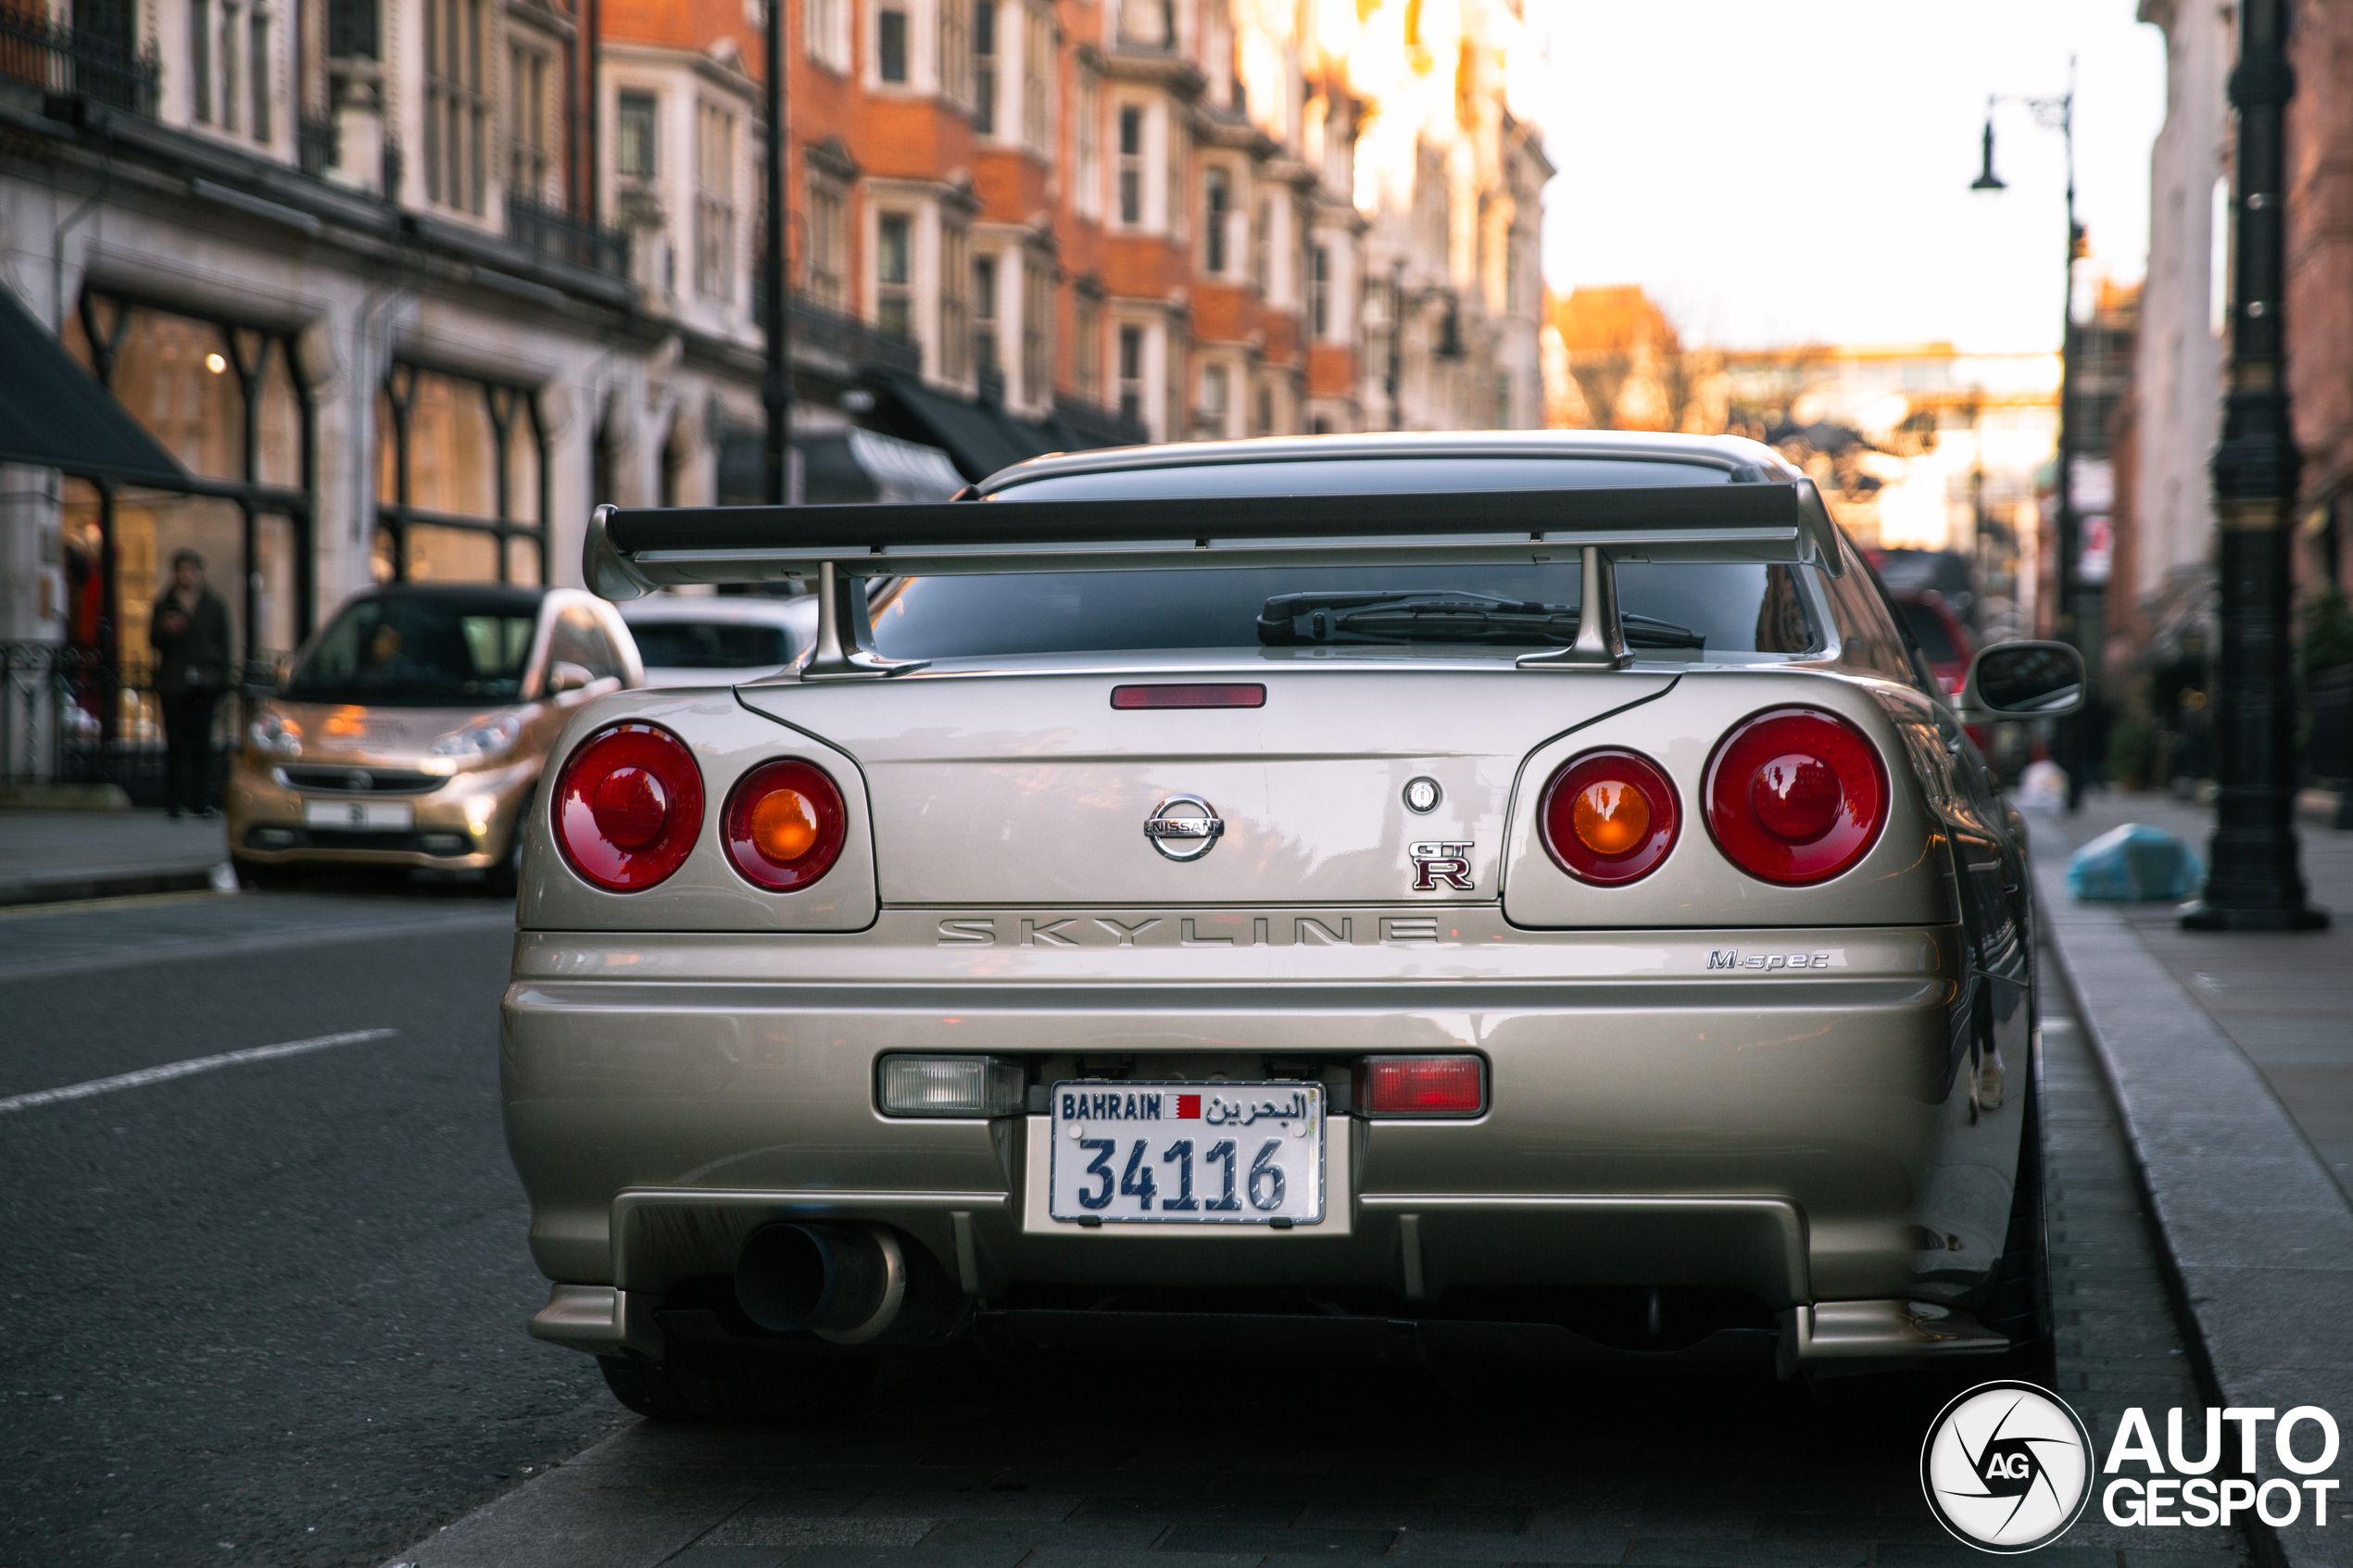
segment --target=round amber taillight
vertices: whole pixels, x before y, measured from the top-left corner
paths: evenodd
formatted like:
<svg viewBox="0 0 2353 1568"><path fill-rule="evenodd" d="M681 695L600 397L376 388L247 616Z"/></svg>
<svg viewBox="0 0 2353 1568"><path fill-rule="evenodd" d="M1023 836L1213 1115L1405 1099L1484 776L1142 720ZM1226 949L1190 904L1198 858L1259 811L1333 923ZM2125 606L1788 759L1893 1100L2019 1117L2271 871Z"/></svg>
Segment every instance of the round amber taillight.
<svg viewBox="0 0 2353 1568"><path fill-rule="evenodd" d="M560 773L551 801L553 836L568 865L586 882L607 891L629 893L653 886L677 872L699 837L704 800L701 774L689 748L668 730L644 722L624 722L601 729L577 747Z"/></svg>
<svg viewBox="0 0 2353 1568"><path fill-rule="evenodd" d="M1674 784L1657 765L1635 752L1606 748L1583 754L1556 770L1544 792L1538 814L1541 839L1555 862L1579 880L1603 885L1623 884L1645 876L1662 863L1673 847L1680 830L1680 808Z"/></svg>
<svg viewBox="0 0 2353 1568"><path fill-rule="evenodd" d="M763 763L745 775L730 792L723 817L728 858L739 873L755 885L772 892L796 892L819 881L837 860L847 837L848 816L841 794L826 772L812 764L790 759Z"/></svg>
<svg viewBox="0 0 2353 1568"><path fill-rule="evenodd" d="M1704 787L1708 831L1729 859L1753 877L1783 885L1806 885L1833 878L1853 866L1870 849L1887 822L1890 797L1886 773L1879 751L1854 722L1826 710L1793 707L1765 710L1740 722L1719 742L1707 766Z"/></svg>

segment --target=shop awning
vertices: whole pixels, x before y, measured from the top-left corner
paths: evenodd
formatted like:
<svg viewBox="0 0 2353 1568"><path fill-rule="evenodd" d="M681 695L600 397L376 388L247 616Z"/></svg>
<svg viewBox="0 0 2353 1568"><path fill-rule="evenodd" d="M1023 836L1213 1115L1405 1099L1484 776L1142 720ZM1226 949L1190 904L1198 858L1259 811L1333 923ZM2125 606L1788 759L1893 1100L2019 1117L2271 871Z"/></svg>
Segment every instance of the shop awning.
<svg viewBox="0 0 2353 1568"><path fill-rule="evenodd" d="M1000 408L970 402L929 389L911 377L893 375L885 384L902 434L944 448L966 479L976 482L1009 465L1066 445L1044 426L1013 418Z"/></svg>
<svg viewBox="0 0 2353 1568"><path fill-rule="evenodd" d="M80 478L167 488L183 488L190 478L182 468L42 325L5 285L0 287L0 462L57 470Z"/></svg>
<svg viewBox="0 0 2353 1568"><path fill-rule="evenodd" d="M794 442L803 458L803 499L810 504L849 504L881 502L945 502L965 486L965 480L942 449L850 426L840 431L799 434Z"/></svg>

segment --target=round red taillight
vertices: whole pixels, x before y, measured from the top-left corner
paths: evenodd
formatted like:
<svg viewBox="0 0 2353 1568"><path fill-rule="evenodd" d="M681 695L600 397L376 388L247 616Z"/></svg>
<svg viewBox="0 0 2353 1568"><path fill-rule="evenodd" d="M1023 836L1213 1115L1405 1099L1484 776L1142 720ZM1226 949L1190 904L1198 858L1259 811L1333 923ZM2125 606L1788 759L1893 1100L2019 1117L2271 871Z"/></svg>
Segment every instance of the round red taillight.
<svg viewBox="0 0 2353 1568"><path fill-rule="evenodd" d="M1781 708L1753 714L1722 738L1709 762L1704 786L1707 827L1719 847L1741 869L1758 879L1785 885L1805 885L1827 880L1849 869L1869 851L1887 821L1889 796L1885 769L1878 750L1854 723L1831 712L1806 708Z"/></svg>
<svg viewBox="0 0 2353 1568"><path fill-rule="evenodd" d="M610 892L635 892L659 884L679 870L699 836L703 812L703 784L698 768L688 747L669 731L643 722L626 722L601 729L576 748L560 774L552 798L554 837L569 866L588 883Z"/></svg>
<svg viewBox="0 0 2353 1568"><path fill-rule="evenodd" d="M826 773L810 763L787 759L764 763L745 775L729 793L723 819L728 858L740 874L759 887L774 892L797 891L819 881L838 859L846 838L848 819L841 794Z"/></svg>
<svg viewBox="0 0 2353 1568"><path fill-rule="evenodd" d="M1553 775L1541 798L1539 813L1541 836L1555 862L1578 879L1604 886L1634 882L1657 868L1672 848L1680 829L1679 797L1672 783L1656 764L1630 751L1605 749L1586 753L1568 761Z"/></svg>

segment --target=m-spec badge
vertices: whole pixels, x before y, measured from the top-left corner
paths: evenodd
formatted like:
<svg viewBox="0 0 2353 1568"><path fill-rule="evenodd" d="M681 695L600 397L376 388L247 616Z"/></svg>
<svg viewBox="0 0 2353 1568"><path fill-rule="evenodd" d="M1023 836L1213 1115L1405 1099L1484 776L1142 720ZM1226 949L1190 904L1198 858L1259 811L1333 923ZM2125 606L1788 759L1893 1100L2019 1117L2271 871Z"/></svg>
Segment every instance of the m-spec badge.
<svg viewBox="0 0 2353 1568"><path fill-rule="evenodd" d="M1475 890L1470 858L1475 843L1418 842L1408 845L1408 854L1414 869L1412 891L1435 891L1442 888L1465 891Z"/></svg>

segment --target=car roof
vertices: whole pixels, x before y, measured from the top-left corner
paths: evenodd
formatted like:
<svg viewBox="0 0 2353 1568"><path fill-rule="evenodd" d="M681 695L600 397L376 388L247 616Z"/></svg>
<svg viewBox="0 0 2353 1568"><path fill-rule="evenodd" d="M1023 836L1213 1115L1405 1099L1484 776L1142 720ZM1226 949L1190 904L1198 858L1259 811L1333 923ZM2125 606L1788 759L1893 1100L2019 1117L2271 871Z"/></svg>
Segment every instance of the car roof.
<svg viewBox="0 0 2353 1568"><path fill-rule="evenodd" d="M618 607L624 621L631 624L687 621L729 624L757 624L789 625L810 614L808 609L794 610L795 598L767 596L685 596L659 594L623 603Z"/></svg>
<svg viewBox="0 0 2353 1568"><path fill-rule="evenodd" d="M1436 459L1519 458L1678 463L1728 470L1734 482L1774 482L1804 477L1771 447L1742 437L1596 431L1491 431L1277 437L1123 447L1040 457L1003 469L976 486L976 495L988 497L1020 485L1075 475L1137 474L1137 495L1151 494L1151 473L1165 470L1359 459L1431 458ZM1510 483L1481 486L1474 470L1464 488L1511 488ZM1270 489L1280 483L1270 472Z"/></svg>

